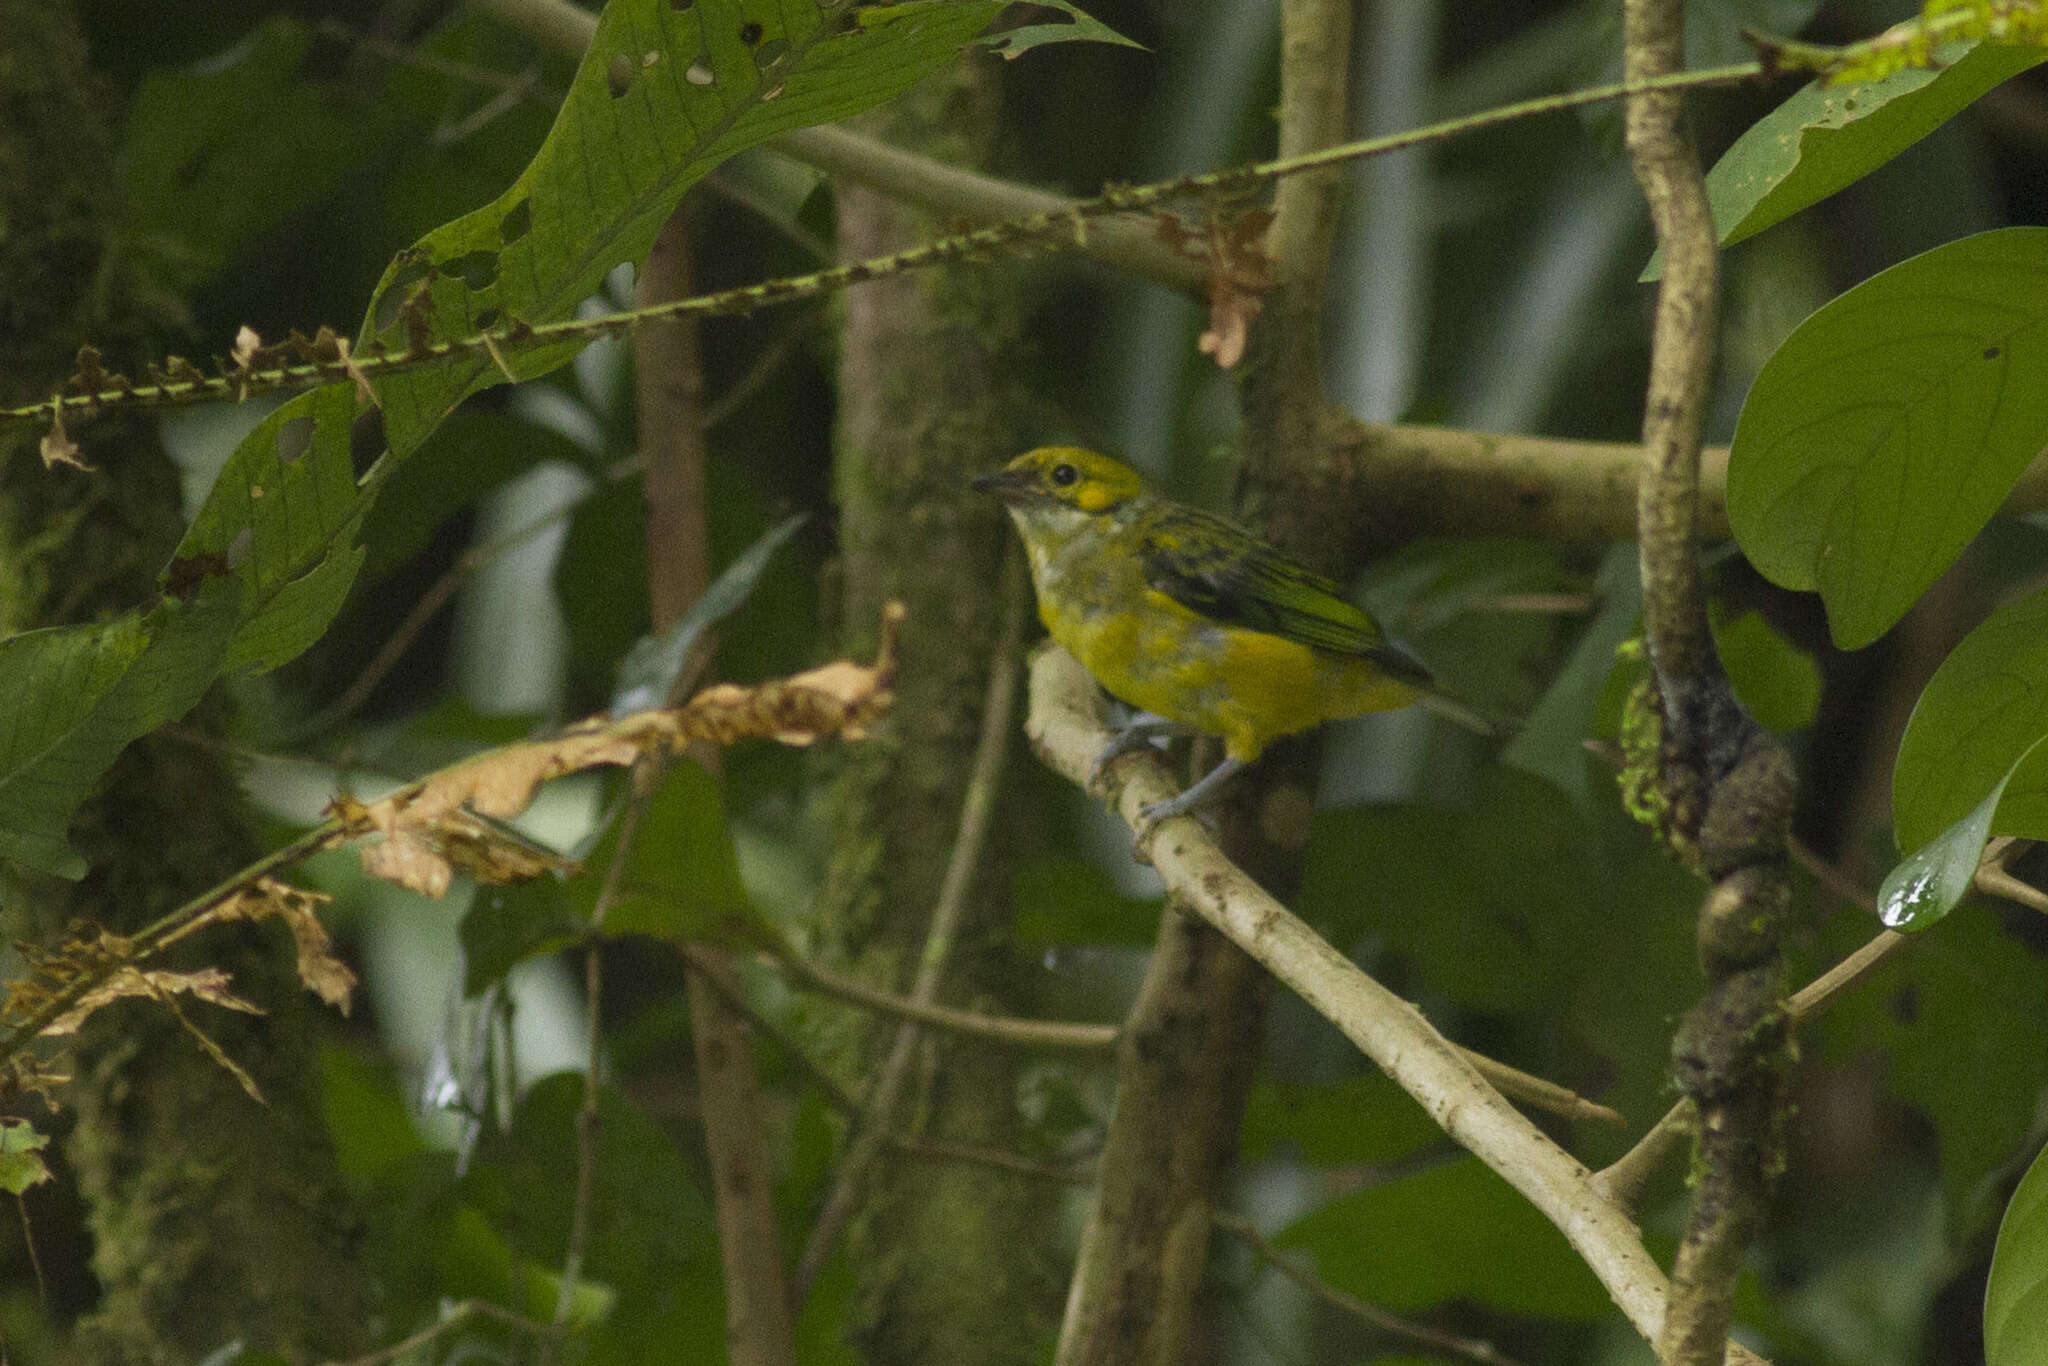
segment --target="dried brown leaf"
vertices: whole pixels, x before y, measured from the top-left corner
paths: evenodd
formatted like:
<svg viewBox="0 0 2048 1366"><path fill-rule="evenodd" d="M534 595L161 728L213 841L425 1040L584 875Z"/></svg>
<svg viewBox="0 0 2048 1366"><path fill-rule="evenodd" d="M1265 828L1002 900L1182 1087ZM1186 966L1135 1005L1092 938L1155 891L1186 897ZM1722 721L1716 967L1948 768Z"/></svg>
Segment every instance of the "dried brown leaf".
<svg viewBox="0 0 2048 1366"><path fill-rule="evenodd" d="M11 1105L20 1095L37 1094L50 1112L54 1113L59 1109L54 1096L55 1088L71 1081L71 1074L57 1071L46 1062L26 1053L18 1053L0 1062L0 1105Z"/></svg>
<svg viewBox="0 0 2048 1366"><path fill-rule="evenodd" d="M648 755L677 752L693 741L707 739L723 744L745 737L770 737L799 746L831 732L857 740L891 702L896 635L904 609L894 602L885 610L881 645L872 667L841 660L784 680L747 687L725 684L703 690L683 708L587 720L551 739L521 743L486 752L368 803L340 795L328 807L350 837L383 836L361 850L364 872L435 898L445 894L458 868L490 883L525 880L564 867L564 860L495 824L524 812L541 782L597 766L629 767Z"/></svg>
<svg viewBox="0 0 2048 1366"><path fill-rule="evenodd" d="M44 1036L72 1035L92 1013L111 1002L128 997L149 998L171 1007L175 995L188 994L226 1008L257 1015L265 1013L261 1008L233 994L229 989L230 977L221 969L210 967L191 972L140 969L124 966L116 968L105 980L81 996L75 1004L40 1031Z"/></svg>
<svg viewBox="0 0 2048 1366"><path fill-rule="evenodd" d="M357 979L353 971L334 954L332 938L317 914L318 907L332 899L328 895L294 887L266 877L251 887L242 888L198 922L241 919L256 921L276 916L284 921L293 935L298 975L309 990L345 1015L350 1012L352 995Z"/></svg>
<svg viewBox="0 0 2048 1366"><path fill-rule="evenodd" d="M80 447L70 439L64 425L61 399L52 404L52 428L41 437L40 453L46 469L61 463L83 470L92 468L83 460Z"/></svg>

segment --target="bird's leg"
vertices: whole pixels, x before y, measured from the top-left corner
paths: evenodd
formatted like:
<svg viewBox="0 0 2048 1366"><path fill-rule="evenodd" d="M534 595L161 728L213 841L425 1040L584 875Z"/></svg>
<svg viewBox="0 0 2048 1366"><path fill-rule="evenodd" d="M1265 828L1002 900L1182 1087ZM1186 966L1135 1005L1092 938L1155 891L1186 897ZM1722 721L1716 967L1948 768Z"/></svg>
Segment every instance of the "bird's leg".
<svg viewBox="0 0 2048 1366"><path fill-rule="evenodd" d="M1247 766L1243 760L1227 756L1198 781L1174 798L1147 805L1140 810L1134 838L1141 841L1161 820L1184 814L1209 801L1239 772Z"/></svg>
<svg viewBox="0 0 2048 1366"><path fill-rule="evenodd" d="M1186 727L1165 717L1147 712L1140 712L1133 715L1120 731L1098 752L1090 766L1086 787L1092 789L1099 783L1111 763L1122 755L1146 748L1158 737L1190 733Z"/></svg>

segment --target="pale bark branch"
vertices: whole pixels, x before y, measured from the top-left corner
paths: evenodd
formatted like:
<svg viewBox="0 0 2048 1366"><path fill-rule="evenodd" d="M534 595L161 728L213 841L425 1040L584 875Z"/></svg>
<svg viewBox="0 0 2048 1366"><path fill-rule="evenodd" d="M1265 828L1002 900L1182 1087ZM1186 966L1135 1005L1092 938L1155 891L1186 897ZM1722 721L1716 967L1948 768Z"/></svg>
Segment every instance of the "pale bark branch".
<svg viewBox="0 0 2048 1366"><path fill-rule="evenodd" d="M1149 838L1148 853L1173 896L1242 949L1338 1028L1432 1115L1440 1127L1523 1193L1569 1240L1640 1333L1654 1342L1663 1325L1667 1282L1628 1215L1593 1188L1591 1173L1520 1114L1414 1009L1352 963L1228 861L1199 821L1185 817L1162 822ZM1062 651L1048 648L1033 658L1027 730L1043 761L1076 784L1085 782L1093 758L1107 741L1098 689L1084 670ZM1170 797L1176 790L1162 765L1133 756L1111 767L1106 794L1124 820L1134 821L1141 806ZM1757 1360L1731 1344L1731 1361Z"/></svg>

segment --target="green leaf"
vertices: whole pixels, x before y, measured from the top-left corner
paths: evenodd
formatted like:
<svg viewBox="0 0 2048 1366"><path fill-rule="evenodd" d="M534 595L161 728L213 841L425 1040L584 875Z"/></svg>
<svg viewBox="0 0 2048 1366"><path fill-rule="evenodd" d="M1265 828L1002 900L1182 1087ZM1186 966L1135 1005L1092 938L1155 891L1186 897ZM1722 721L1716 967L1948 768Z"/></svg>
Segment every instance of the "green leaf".
<svg viewBox="0 0 2048 1366"><path fill-rule="evenodd" d="M1999 507L2048 434L2048 228L2013 228L1984 233L1924 253L1859 285L1808 317L1767 362L1745 401L1731 452L1726 501L1734 534L1753 564L1775 583L1822 593L1836 644L1858 649L1881 636L1957 556Z"/></svg>
<svg viewBox="0 0 2048 1366"><path fill-rule="evenodd" d="M463 951L465 996L473 998L504 977L520 961L559 952L581 941L588 919L572 907L564 881L549 875L528 882L499 887L479 887L459 925L459 938Z"/></svg>
<svg viewBox="0 0 2048 1366"><path fill-rule="evenodd" d="M1462 1004L1486 1011L1549 1010L1566 998L1584 965L1582 938L1604 910L1598 852L1576 810L1545 782L1519 770L1494 765L1478 772L1470 805L1450 810L1423 804L1355 807L1316 813L1299 899L1301 912L1338 944L1366 930L1383 935L1389 946L1424 963L1433 983ZM1460 851L1455 859L1444 858L1446 847Z"/></svg>
<svg viewBox="0 0 2048 1366"><path fill-rule="evenodd" d="M319 1051L321 1078L319 1097L323 1118L342 1176L359 1190L367 1190L400 1161L427 1151L389 1064L333 1044L323 1044Z"/></svg>
<svg viewBox="0 0 2048 1366"><path fill-rule="evenodd" d="M1498 1311L1558 1319L1591 1320L1612 1312L1607 1293L1560 1233L1502 1178L1469 1157L1334 1200L1294 1223L1274 1240L1280 1246L1314 1251L1320 1276L1329 1283L1396 1312L1413 1312L1452 1300L1470 1300Z"/></svg>
<svg viewBox="0 0 2048 1366"><path fill-rule="evenodd" d="M1910 850L1926 844L1970 814L1998 784L2007 786L1988 833L2048 839L2048 772L2013 773L2020 760L2048 730L2048 589L2041 589L1996 609L1949 654L1920 695L1902 738L1893 772L1893 820L1899 847Z"/></svg>
<svg viewBox="0 0 2048 1366"><path fill-rule="evenodd" d="M1904 69L1876 82L1829 86L1816 81L1796 93L1740 136L1708 174L1708 192L1721 243L1732 246L1866 176L1939 127L1992 88L2048 58L2039 48L1979 43L1940 69ZM1645 281L1661 276L1661 252L1642 273Z"/></svg>
<svg viewBox="0 0 2048 1366"><path fill-rule="evenodd" d="M1615 668L1617 648L1634 632L1641 611L1638 554L1633 542L1611 547L1603 559L1594 585L1601 605L1527 720L1501 752L1501 762L1543 778L1572 797L1582 810L1592 809L1597 791L1603 801L1612 804L1612 777L1602 772L1596 784L1585 742L1593 733L1595 715L1608 678Z"/></svg>
<svg viewBox="0 0 2048 1366"><path fill-rule="evenodd" d="M606 6L551 133L525 172L494 203L439 228L396 256L379 284L359 345L407 349L409 326L439 340L515 320L530 324L565 318L620 263L642 259L685 191L726 157L783 132L852 115L900 94L950 61L1004 6L1001 0L904 4L854 12L767 0L706 0L680 7L667 0L615 0ZM439 366L378 381L394 453L408 453L467 394L507 378L492 359L462 355ZM508 359L514 375L526 379L559 365L578 349L571 343Z"/></svg>
<svg viewBox="0 0 2048 1366"><path fill-rule="evenodd" d="M601 1133L588 1226L586 1273L615 1290L615 1305L578 1345L582 1360L598 1363L692 1363L726 1361L720 1268L714 1218L675 1139L627 1098L608 1086L599 1091L598 1118ZM577 1204L576 1182L562 1179L577 1169L577 1115L582 1103L582 1075L558 1072L533 1084L522 1099L509 1133L486 1133L478 1143L471 1186L479 1205L494 1212L513 1248L536 1263L559 1263Z"/></svg>
<svg viewBox="0 0 2048 1366"><path fill-rule="evenodd" d="M1083 12L1069 0L1032 0L1024 9L1028 12L1056 11L1062 17L1046 22L1026 22L1013 27L996 29L983 37L978 45L997 52L1006 59L1014 59L1032 48L1045 43L1084 40L1127 46L1143 51L1143 47ZM863 17L876 13L874 9L859 11Z"/></svg>
<svg viewBox="0 0 2048 1366"><path fill-rule="evenodd" d="M2012 777L2041 749L2037 741L2021 757L1974 809L1940 835L1902 859L1886 876L1877 896L1878 917L1887 927L1902 932L1923 930L1941 919L1969 893L1991 832L1995 815Z"/></svg>
<svg viewBox="0 0 2048 1366"><path fill-rule="evenodd" d="M0 1117L0 1187L19 1198L30 1187L50 1179L50 1173L40 1151L48 1142L47 1137L39 1132L25 1119Z"/></svg>
<svg viewBox="0 0 2048 1366"><path fill-rule="evenodd" d="M132 615L99 625L47 629L0 639L0 855L66 878L82 877L87 866L65 841L70 817L127 743L183 715L201 698L220 668L240 616L238 589L230 582L214 582L189 601L167 599L145 617Z"/></svg>
<svg viewBox="0 0 2048 1366"><path fill-rule="evenodd" d="M1820 668L1814 657L1779 633L1760 613L1752 611L1728 621L1716 612L1713 630L1717 648L1737 698L1754 719L1769 729L1788 732L1803 729L1812 723L1821 701L1822 681Z"/></svg>
<svg viewBox="0 0 2048 1366"><path fill-rule="evenodd" d="M320 637L348 592L365 554L354 542L366 504L359 493L351 450L359 414L352 385L329 385L286 402L257 426L230 456L178 549L166 576L167 582L232 573L243 587L243 617L221 669L248 667L269 670L295 657ZM362 412L365 433L375 430L375 413Z"/></svg>
<svg viewBox="0 0 2048 1366"><path fill-rule="evenodd" d="M689 660L693 647L706 630L730 616L745 602L778 548L806 522L808 514L796 514L777 524L734 560L718 576L673 626L659 635L643 636L630 650L620 668L618 685L609 706L614 716L664 705L667 693Z"/></svg>
<svg viewBox="0 0 2048 1366"><path fill-rule="evenodd" d="M2028 1366L2048 1360L2048 1151L2036 1158L2016 1189L2004 1215L1993 1254L1985 1296L1983 1322L1987 1366Z"/></svg>
<svg viewBox="0 0 2048 1366"><path fill-rule="evenodd" d="M2048 1053L2039 1044L2048 1034L2048 999L2041 991L2043 958L2002 929L1996 914L1974 901L1959 908L1906 951L1892 955L1808 1029L1817 1035L1827 1057L1838 1060L1877 1054L1884 1059L1886 1093L1917 1108L1935 1127L1951 1245L1964 1246L1995 1213L1996 1178L2031 1131L2037 1094L2048 1079ZM1868 938L1867 926L1841 916L1830 941L1835 956L1843 956Z"/></svg>
<svg viewBox="0 0 2048 1366"><path fill-rule="evenodd" d="M754 945L764 925L747 894L730 837L718 779L698 764L684 759L672 766L644 812L624 866L619 897L607 915L605 929L608 934L641 934L678 941L708 940L739 945ZM603 867L596 852L587 865Z"/></svg>

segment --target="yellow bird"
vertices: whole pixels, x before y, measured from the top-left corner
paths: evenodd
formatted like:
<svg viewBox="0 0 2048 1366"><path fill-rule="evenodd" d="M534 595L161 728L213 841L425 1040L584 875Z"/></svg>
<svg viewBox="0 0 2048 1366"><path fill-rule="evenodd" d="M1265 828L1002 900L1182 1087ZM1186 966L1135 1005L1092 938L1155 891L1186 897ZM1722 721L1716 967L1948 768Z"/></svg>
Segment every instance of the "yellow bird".
<svg viewBox="0 0 2048 1366"><path fill-rule="evenodd" d="M1274 740L1333 719L1408 706L1433 688L1424 664L1388 639L1371 616L1345 599L1339 586L1220 517L1151 493L1134 470L1104 455L1076 447L1034 449L971 484L1002 499L1027 548L1041 618L1053 639L1079 660L1105 689L1142 713L1095 759L1095 770L1162 733L1193 732L1221 737L1226 757L1180 796L1144 808L1141 830L1205 802Z"/></svg>

